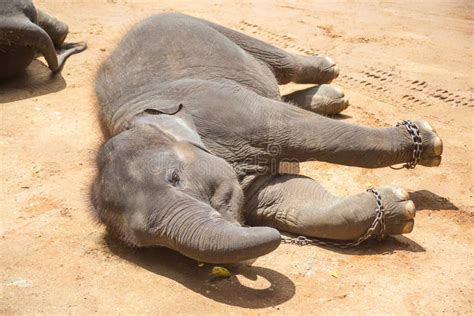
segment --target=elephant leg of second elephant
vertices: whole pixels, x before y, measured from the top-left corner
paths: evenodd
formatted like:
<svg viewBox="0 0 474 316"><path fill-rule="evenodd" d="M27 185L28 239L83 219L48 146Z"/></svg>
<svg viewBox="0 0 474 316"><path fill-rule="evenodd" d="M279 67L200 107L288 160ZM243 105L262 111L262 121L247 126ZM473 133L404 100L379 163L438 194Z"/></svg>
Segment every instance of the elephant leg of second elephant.
<svg viewBox="0 0 474 316"><path fill-rule="evenodd" d="M270 226L280 230L310 237L340 240L353 240L362 236L374 222L377 203L373 193L366 192L344 198L334 196L312 179L304 176L296 175L275 175L259 177L246 191L246 220L248 224L259 226ZM386 216L385 223L385 233L394 235L411 232L415 210L414 203L408 200L408 193L401 188L383 187L377 189L382 198Z"/></svg>
<svg viewBox="0 0 474 316"><path fill-rule="evenodd" d="M38 14L38 25L48 34L56 49L58 64L58 69L55 71L60 71L68 57L74 54L79 53L86 49L87 45L83 42L73 43L69 43L65 44L64 42L68 34L68 26L63 22L47 14L40 10L37 10Z"/></svg>
<svg viewBox="0 0 474 316"><path fill-rule="evenodd" d="M60 71L64 65L65 62L71 55L79 53L83 51L87 48L87 45L83 42L79 42L77 43L71 43L63 44L61 48L57 50L57 55L59 67Z"/></svg>
<svg viewBox="0 0 474 316"><path fill-rule="evenodd" d="M64 41L68 33L68 26L63 22L55 18L40 10L37 10L38 16L38 25L48 34L56 48L60 48Z"/></svg>

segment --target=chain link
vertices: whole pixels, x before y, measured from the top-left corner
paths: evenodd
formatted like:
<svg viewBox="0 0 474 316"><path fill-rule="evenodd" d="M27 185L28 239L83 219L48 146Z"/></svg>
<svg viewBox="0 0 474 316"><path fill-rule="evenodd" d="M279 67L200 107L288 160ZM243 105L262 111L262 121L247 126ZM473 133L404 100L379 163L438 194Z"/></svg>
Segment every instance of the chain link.
<svg viewBox="0 0 474 316"><path fill-rule="evenodd" d="M366 191L373 193L376 199L376 203L375 218L371 225L365 233L360 237L354 241L344 242L324 240L315 238L308 238L304 236L290 237L282 236L282 243L289 244L295 244L299 246L311 245L332 246L330 247L346 248L355 247L372 237L375 236L380 240L384 238L385 227L384 216L384 208L382 204L382 200L380 195L374 188L370 188ZM380 228L377 234L375 231L377 227L381 227Z"/></svg>
<svg viewBox="0 0 474 316"><path fill-rule="evenodd" d="M391 167L392 169L399 170L404 168L409 169L414 169L420 160L421 160L421 156L423 149L422 139L419 130L418 126L410 120L404 120L396 124L397 127L403 125L406 127L413 141L413 145L412 160L409 162L398 168L394 167Z"/></svg>

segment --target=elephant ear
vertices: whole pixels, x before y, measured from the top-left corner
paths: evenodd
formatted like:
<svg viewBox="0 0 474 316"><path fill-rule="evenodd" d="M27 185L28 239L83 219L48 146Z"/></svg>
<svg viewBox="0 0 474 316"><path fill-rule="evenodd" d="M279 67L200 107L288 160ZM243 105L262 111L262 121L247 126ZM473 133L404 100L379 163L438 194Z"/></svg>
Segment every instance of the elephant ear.
<svg viewBox="0 0 474 316"><path fill-rule="evenodd" d="M168 115L172 115L176 114L182 110L183 106L183 104L179 103L181 104L175 104L161 105L155 106L152 108L145 109L144 112L148 114L157 115L163 114Z"/></svg>
<svg viewBox="0 0 474 316"><path fill-rule="evenodd" d="M112 118L111 127L111 134L115 135L126 129L129 129L133 121L151 122L166 120L166 117L170 118L182 111L184 107L182 103L177 103L176 101L166 100L156 100L152 103L144 102L141 104L137 104L133 110L126 106L123 106L116 111Z"/></svg>
<svg viewBox="0 0 474 316"><path fill-rule="evenodd" d="M172 136L178 141L186 142L196 146L207 152L208 152L199 135L190 115L183 111L182 115L177 115L184 107L182 103L165 102L161 102L148 106L131 119L136 122L146 123L155 125L163 131ZM124 126L130 126L131 122Z"/></svg>

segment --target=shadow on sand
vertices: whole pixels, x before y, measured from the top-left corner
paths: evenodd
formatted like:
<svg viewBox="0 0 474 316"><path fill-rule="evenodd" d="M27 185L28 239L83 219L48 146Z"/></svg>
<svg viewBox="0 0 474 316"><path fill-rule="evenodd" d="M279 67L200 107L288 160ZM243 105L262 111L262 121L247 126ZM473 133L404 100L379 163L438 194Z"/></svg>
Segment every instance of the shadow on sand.
<svg viewBox="0 0 474 316"><path fill-rule="evenodd" d="M281 304L291 299L295 293L295 284L286 276L273 270L261 267L242 264L224 265L232 271L232 277L225 279L216 279L209 274L213 265L206 265L199 267L196 261L183 256L178 253L166 248L131 248L116 241L111 236L105 236L105 242L112 253L149 271L178 282L189 289L206 297L221 303L248 308L263 308ZM266 288L258 289L248 287L240 283L236 275L252 280L257 280L258 277L265 278L270 285Z"/></svg>
<svg viewBox="0 0 474 316"><path fill-rule="evenodd" d="M332 246L318 245L318 244L306 246L304 247L317 247L342 254L351 255L376 255L391 254L399 251L416 252L425 252L426 250L420 245L414 241L402 235L395 236L386 236L381 241L374 238L370 239L355 247L343 248ZM295 235L284 232L281 234L288 237L297 237ZM298 247L298 244L293 246Z"/></svg>
<svg viewBox="0 0 474 316"><path fill-rule="evenodd" d="M414 241L402 235L395 236L386 236L383 240L379 241L375 239L369 240L358 246L354 248L350 248L344 249L333 247L321 247L338 253L344 254L351 255L383 255L392 254L396 252L402 251L411 252L425 252L426 250L420 245Z"/></svg>
<svg viewBox="0 0 474 316"><path fill-rule="evenodd" d="M53 74L48 67L38 60L33 60L33 61L24 72L13 78L0 83L0 104L12 102L25 99L32 98L62 90L66 87L66 83L61 73Z"/></svg>
<svg viewBox="0 0 474 316"><path fill-rule="evenodd" d="M410 198L416 206L417 211L426 210L432 210L436 211L445 210L458 210L460 209L446 198L438 195L430 191L426 190L420 190L416 191L410 193Z"/></svg>
<svg viewBox="0 0 474 316"><path fill-rule="evenodd" d="M328 116L329 117L336 120L344 120L352 118L352 116L341 113L337 113L339 114L336 114Z"/></svg>

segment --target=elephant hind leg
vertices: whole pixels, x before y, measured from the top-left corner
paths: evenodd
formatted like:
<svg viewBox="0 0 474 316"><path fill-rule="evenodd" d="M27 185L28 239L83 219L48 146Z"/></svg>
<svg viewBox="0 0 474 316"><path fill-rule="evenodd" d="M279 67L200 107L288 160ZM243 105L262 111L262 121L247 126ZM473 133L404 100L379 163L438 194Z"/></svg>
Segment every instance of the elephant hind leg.
<svg viewBox="0 0 474 316"><path fill-rule="evenodd" d="M375 219L376 199L373 193L367 192L344 198L336 197L327 191L313 179L298 175L272 175L257 179L246 191L246 216L247 224L259 226L269 226L292 233L309 237L333 239L338 240L353 240L358 238L366 232ZM412 201L408 200L409 196L405 190L392 187L383 187L377 189L382 198L382 202L385 209L385 233L391 235L409 233L413 228L415 212L415 207Z"/></svg>
<svg viewBox="0 0 474 316"><path fill-rule="evenodd" d="M338 114L349 106L349 102L341 88L334 85L323 84L318 86L311 87L303 90L299 90L284 96L282 96L283 101L294 104L309 111L323 115L331 115Z"/></svg>
<svg viewBox="0 0 474 316"><path fill-rule="evenodd" d="M205 23L228 38L244 50L269 66L273 72L279 84L286 84L290 82L301 83L311 83L318 84L329 83L339 75L339 70L332 59L324 56L308 56L292 54L265 42L242 33L207 21L201 20Z"/></svg>

